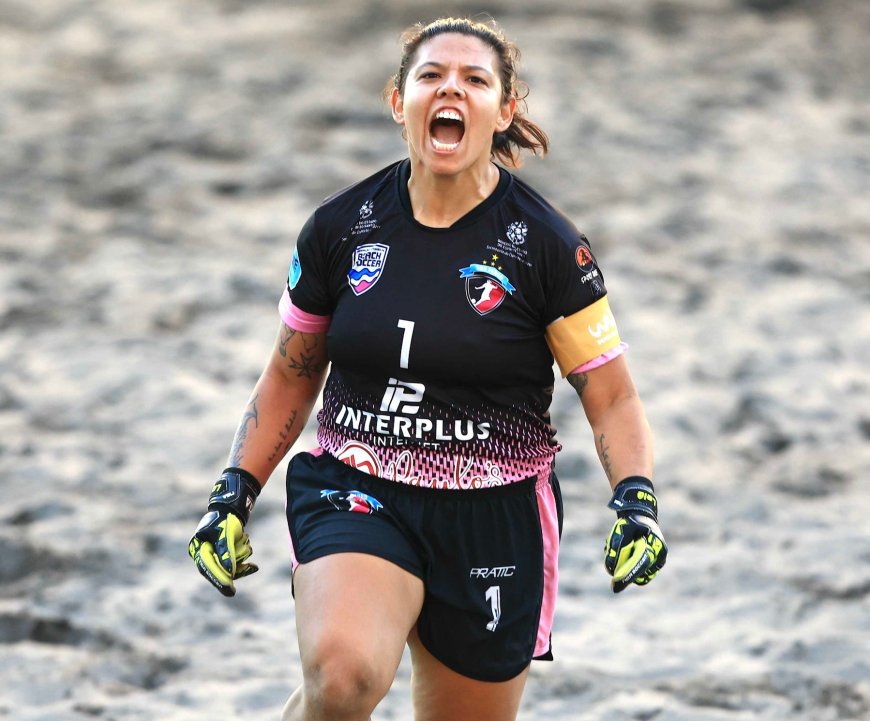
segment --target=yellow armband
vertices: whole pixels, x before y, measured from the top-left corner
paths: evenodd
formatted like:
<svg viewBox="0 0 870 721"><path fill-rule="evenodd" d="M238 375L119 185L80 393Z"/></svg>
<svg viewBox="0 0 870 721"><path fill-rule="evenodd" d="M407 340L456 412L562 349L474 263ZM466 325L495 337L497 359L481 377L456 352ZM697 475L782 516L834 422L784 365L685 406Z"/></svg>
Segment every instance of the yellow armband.
<svg viewBox="0 0 870 721"><path fill-rule="evenodd" d="M567 317L562 317L552 322L546 329L546 340L559 366L561 374L565 377L578 366L589 361L618 346L622 342L606 296L583 309Z"/></svg>

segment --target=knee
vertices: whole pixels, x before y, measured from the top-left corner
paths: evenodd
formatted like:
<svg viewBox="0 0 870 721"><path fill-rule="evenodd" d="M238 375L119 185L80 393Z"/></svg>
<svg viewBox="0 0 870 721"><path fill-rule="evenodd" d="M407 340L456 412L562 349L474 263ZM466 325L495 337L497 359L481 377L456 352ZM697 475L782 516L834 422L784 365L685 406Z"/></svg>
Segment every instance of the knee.
<svg viewBox="0 0 870 721"><path fill-rule="evenodd" d="M354 650L334 646L326 650L304 666L304 706L312 718L345 719L367 718L381 699L385 696L393 680L392 676L376 668L373 662Z"/></svg>

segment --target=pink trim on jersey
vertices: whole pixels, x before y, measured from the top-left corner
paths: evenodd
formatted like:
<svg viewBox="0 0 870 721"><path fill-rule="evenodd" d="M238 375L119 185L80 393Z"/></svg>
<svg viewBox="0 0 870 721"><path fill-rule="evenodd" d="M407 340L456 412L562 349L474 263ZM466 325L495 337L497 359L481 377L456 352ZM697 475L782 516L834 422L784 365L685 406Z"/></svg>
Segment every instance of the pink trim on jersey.
<svg viewBox="0 0 870 721"><path fill-rule="evenodd" d="M628 348L628 344L622 341L618 346L582 364L569 373L569 375L574 374L587 372L601 366L623 354Z"/></svg>
<svg viewBox="0 0 870 721"><path fill-rule="evenodd" d="M288 327L303 333L322 333L329 329L331 317L312 314L301 310L293 305L286 287L279 303L279 313L282 320Z"/></svg>
<svg viewBox="0 0 870 721"><path fill-rule="evenodd" d="M543 547L544 584L541 611L534 653L536 657L547 653L551 646L551 632L554 618L558 581L559 524L556 500L549 479L537 484L536 493L540 518Z"/></svg>

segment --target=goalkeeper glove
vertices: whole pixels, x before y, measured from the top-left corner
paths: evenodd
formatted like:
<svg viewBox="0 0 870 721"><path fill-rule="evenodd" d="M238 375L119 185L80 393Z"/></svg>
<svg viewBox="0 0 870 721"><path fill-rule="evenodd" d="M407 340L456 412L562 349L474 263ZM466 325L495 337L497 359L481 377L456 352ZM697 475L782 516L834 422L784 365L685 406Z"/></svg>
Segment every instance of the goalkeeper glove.
<svg viewBox="0 0 870 721"><path fill-rule="evenodd" d="M605 568L612 577L611 588L614 593L619 593L631 584L647 585L665 564L667 553L667 546L657 522L657 503L651 481L638 475L622 480L616 487L608 506L617 512L618 519L612 528L605 544Z"/></svg>
<svg viewBox="0 0 870 721"><path fill-rule="evenodd" d="M258 482L250 473L239 468L227 468L215 484L209 498L208 511L202 518L189 544L189 553L200 573L225 596L235 596L234 580L252 574L258 570L258 566L246 560L252 555L250 540L244 529L261 488Z"/></svg>

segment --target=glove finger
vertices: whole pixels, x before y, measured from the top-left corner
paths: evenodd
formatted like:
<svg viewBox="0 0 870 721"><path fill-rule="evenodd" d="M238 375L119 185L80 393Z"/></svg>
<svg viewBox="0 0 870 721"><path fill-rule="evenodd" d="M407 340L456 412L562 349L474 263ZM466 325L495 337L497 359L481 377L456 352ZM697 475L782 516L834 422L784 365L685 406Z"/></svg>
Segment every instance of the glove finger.
<svg viewBox="0 0 870 721"><path fill-rule="evenodd" d="M251 563L243 563L237 565L235 580L252 574L258 571L259 567L255 564Z"/></svg>
<svg viewBox="0 0 870 721"><path fill-rule="evenodd" d="M639 576L635 579L634 583L641 586L646 585L652 581L658 574L658 570L653 571L649 571L643 575Z"/></svg>
<svg viewBox="0 0 870 721"><path fill-rule="evenodd" d="M237 540L235 544L235 557L237 566L248 559L252 555L253 551L248 535L244 534L241 539Z"/></svg>
<svg viewBox="0 0 870 721"><path fill-rule="evenodd" d="M643 540L633 542L622 551L610 585L614 593L619 593L634 582L648 570L653 561L653 557Z"/></svg>
<svg viewBox="0 0 870 721"><path fill-rule="evenodd" d="M618 519L614 524L605 542L605 567L609 575L613 576L616 570L618 564L618 560L627 540L625 536L625 531L627 523L624 519Z"/></svg>
<svg viewBox="0 0 870 721"><path fill-rule="evenodd" d="M197 568L201 574L225 596L233 596L235 592L232 576L226 571L210 542L202 542L199 548L194 554L193 559Z"/></svg>
<svg viewBox="0 0 870 721"><path fill-rule="evenodd" d="M222 566L231 577L236 577L236 566L241 554L247 549L246 558L251 555L250 544L241 521L235 514L230 513L219 524L220 533L215 545L215 551Z"/></svg>

